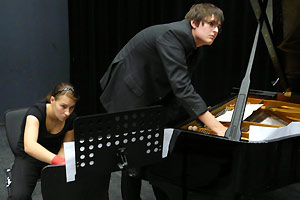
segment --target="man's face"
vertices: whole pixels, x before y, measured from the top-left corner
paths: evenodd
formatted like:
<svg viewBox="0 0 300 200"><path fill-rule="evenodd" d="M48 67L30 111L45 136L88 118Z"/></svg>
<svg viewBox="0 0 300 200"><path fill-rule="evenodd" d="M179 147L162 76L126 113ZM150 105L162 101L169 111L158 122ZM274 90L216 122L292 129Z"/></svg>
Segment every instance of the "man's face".
<svg viewBox="0 0 300 200"><path fill-rule="evenodd" d="M205 20L200 22L198 26L196 24L195 20L193 20L190 22L193 29L192 28L192 33L197 47L204 45L211 45L217 36L220 30L221 24L219 21L216 21L214 15L210 16L212 17L207 17Z"/></svg>

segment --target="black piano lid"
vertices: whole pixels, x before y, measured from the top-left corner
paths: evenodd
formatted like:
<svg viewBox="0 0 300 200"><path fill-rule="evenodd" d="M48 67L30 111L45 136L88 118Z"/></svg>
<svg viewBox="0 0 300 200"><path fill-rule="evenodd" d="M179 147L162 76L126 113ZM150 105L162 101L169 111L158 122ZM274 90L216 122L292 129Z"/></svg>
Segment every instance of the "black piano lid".
<svg viewBox="0 0 300 200"><path fill-rule="evenodd" d="M273 29L276 35L273 34L266 12L267 5L269 0L250 0L250 2L257 20L258 22L261 21L262 25L261 32L263 37L275 71L278 77L277 80L272 84L274 85L279 84L282 90L299 94L300 92L300 46L300 22L298 19L299 15L294 14L300 8L299 4L294 4L291 2L273 1ZM275 47L276 43L279 46ZM275 35L276 37L276 42L275 41Z"/></svg>
<svg viewBox="0 0 300 200"><path fill-rule="evenodd" d="M269 0L265 0L263 3L261 0L250 0L254 13L258 22L262 24L261 31L262 35L266 44L267 49L274 67L275 72L277 73L278 77L277 81L279 82L282 88L287 89L289 88L287 80L284 74L284 72L279 60L276 50L274 46L274 41L273 36L268 18L266 15L266 9L268 1Z"/></svg>

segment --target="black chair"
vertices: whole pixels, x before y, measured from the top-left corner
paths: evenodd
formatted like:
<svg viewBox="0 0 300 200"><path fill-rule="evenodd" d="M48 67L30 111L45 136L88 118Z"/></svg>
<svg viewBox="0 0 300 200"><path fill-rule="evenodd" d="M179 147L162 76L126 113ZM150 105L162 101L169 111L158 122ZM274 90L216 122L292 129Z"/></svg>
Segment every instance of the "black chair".
<svg viewBox="0 0 300 200"><path fill-rule="evenodd" d="M9 110L5 112L4 119L5 124L6 134L10 148L12 152L14 155L15 156L17 152L17 146L18 142L21 132L21 128L23 120L28 109L29 108L21 108L19 109ZM11 167L6 169L5 168L6 180L6 186L8 190L8 194L9 192L9 187L11 183Z"/></svg>

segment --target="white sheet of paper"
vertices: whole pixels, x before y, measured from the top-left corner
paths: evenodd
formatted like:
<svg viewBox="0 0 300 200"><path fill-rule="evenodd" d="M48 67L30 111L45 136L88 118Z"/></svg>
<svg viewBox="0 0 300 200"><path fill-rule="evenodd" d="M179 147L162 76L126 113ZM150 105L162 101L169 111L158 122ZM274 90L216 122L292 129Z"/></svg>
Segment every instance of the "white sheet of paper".
<svg viewBox="0 0 300 200"><path fill-rule="evenodd" d="M285 126L285 124L281 122L277 119L273 117L268 117L259 123L264 124L275 125L280 126Z"/></svg>
<svg viewBox="0 0 300 200"><path fill-rule="evenodd" d="M243 120L245 119L262 106L264 105L262 104L247 104L245 108L244 117L243 115ZM218 121L225 122L230 122L233 114L233 110L231 111L227 111L222 115L216 118Z"/></svg>
<svg viewBox="0 0 300 200"><path fill-rule="evenodd" d="M75 160L75 143L73 142L65 142L64 145L64 149L66 165L66 182L76 181L75 180L76 169Z"/></svg>
<svg viewBox="0 0 300 200"><path fill-rule="evenodd" d="M162 158L168 157L167 156L169 150L169 146L173 133L174 129L168 128L166 129L164 129L163 147L162 154Z"/></svg>
<svg viewBox="0 0 300 200"><path fill-rule="evenodd" d="M250 126L249 129L249 142L264 142L274 140L281 138L286 138L291 137L300 136L300 122L291 122L290 124L284 127L276 128L270 127L254 126Z"/></svg>

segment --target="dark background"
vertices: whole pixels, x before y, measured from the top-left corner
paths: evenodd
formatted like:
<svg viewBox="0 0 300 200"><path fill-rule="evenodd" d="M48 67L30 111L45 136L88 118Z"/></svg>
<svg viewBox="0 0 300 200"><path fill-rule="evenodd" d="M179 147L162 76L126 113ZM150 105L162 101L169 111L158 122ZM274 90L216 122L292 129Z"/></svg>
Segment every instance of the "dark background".
<svg viewBox="0 0 300 200"><path fill-rule="evenodd" d="M99 81L114 57L130 38L142 29L152 25L182 20L189 9L194 3L209 2L213 3L224 11L225 19L222 32L217 38L212 46L204 46L199 53L199 63L192 76L195 88L206 101L209 106L213 106L230 95L232 87L239 87L246 70L257 23L249 1L231 0L200 1L188 0L165 0L161 1L155 0L77 0L46 0L42 1L36 0L1 0L0 15L0 92L1 99L0 108L0 123L3 123L3 114L5 110L28 106L43 98L55 84L61 81L69 81L75 85L81 97L76 109L78 116L103 112L99 99L101 93ZM273 87L270 83L276 79L264 41L261 36L258 46L254 63L250 88L275 91L282 91L282 88Z"/></svg>

